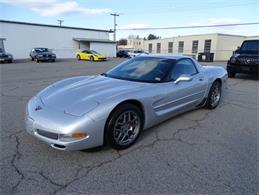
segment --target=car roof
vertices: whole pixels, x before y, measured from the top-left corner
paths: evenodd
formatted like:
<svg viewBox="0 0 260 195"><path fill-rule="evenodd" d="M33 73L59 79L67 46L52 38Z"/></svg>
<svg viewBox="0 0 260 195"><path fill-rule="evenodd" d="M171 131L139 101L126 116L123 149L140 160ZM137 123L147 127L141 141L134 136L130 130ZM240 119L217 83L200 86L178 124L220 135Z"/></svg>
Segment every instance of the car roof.
<svg viewBox="0 0 260 195"><path fill-rule="evenodd" d="M178 60L184 58L188 58L193 59L192 57L183 55L176 55L162 54L151 54L147 55L142 56L142 55L139 57L145 57L158 58L173 59Z"/></svg>

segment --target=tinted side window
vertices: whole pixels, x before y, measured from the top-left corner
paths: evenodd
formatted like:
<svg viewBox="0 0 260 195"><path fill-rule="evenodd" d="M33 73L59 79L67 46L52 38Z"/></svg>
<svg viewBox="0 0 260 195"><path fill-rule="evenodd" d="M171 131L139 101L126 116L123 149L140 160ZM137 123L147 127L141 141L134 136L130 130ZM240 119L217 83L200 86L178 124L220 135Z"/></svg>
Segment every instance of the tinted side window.
<svg viewBox="0 0 260 195"><path fill-rule="evenodd" d="M196 69L194 64L193 63L190 59L182 59L184 60L177 61L173 68L172 72L171 77L172 80L176 80L180 75L184 74L192 76L193 75L197 73L197 69Z"/></svg>

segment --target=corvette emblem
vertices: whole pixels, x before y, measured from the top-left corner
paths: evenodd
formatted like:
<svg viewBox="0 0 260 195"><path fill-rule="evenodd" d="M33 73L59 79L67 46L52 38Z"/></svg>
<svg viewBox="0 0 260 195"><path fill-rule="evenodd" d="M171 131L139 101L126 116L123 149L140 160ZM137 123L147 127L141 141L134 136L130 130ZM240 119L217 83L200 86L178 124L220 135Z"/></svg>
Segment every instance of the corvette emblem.
<svg viewBox="0 0 260 195"><path fill-rule="evenodd" d="M37 106L35 109L35 111L43 110L42 109L42 107L41 106Z"/></svg>

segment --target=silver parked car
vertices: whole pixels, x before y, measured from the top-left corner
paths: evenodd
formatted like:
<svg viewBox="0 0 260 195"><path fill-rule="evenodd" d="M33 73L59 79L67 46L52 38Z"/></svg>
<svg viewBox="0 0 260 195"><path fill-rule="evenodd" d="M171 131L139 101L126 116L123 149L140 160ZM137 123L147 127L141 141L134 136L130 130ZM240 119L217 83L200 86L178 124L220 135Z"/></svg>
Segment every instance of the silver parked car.
<svg viewBox="0 0 260 195"><path fill-rule="evenodd" d="M44 89L35 96L28 102L26 112L26 128L28 132L36 138L46 143L54 148L62 150L78 150L96 147L106 143L116 149L123 149L132 145L138 138L142 130L153 126L169 118L186 111L205 106L210 109L216 108L220 102L222 89L226 82L227 78L227 72L223 67L203 66L193 59L188 57L180 56L151 56L138 57L125 61L107 72L100 75L72 77L55 83Z"/></svg>

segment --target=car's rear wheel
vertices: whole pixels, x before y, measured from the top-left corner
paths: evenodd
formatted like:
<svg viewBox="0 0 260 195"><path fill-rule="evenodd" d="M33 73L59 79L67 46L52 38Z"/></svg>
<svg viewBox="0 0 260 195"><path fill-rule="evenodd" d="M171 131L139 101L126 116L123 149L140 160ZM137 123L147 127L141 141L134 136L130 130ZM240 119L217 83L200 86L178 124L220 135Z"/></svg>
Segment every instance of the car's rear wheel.
<svg viewBox="0 0 260 195"><path fill-rule="evenodd" d="M35 61L38 63L41 61L36 58Z"/></svg>
<svg viewBox="0 0 260 195"><path fill-rule="evenodd" d="M77 60L80 61L81 59L80 55L77 55Z"/></svg>
<svg viewBox="0 0 260 195"><path fill-rule="evenodd" d="M232 72L228 72L228 77L230 78L234 78L236 74L237 73Z"/></svg>
<svg viewBox="0 0 260 195"><path fill-rule="evenodd" d="M221 83L219 81L215 81L212 85L209 92L206 105L207 108L212 109L216 108L219 104L221 97Z"/></svg>
<svg viewBox="0 0 260 195"><path fill-rule="evenodd" d="M90 56L90 61L94 61L94 57L92 56Z"/></svg>
<svg viewBox="0 0 260 195"><path fill-rule="evenodd" d="M119 106L110 116L107 122L106 129L105 133L106 131L105 137L106 141L112 148L117 149L124 149L130 147L138 138L143 127L143 120L142 113L138 107L132 104L124 104L120 106Z"/></svg>

